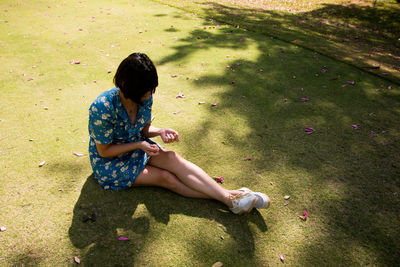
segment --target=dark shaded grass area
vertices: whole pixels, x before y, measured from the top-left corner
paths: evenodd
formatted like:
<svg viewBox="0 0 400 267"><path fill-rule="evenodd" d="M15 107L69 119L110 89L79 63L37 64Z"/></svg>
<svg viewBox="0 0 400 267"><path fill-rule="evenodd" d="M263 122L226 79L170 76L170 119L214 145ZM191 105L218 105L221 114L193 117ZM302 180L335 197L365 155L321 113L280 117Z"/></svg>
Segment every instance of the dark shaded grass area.
<svg viewBox="0 0 400 267"><path fill-rule="evenodd" d="M281 12L259 8L236 7L214 2L198 2L181 4L169 1L158 1L183 8L188 11L197 13L209 21L218 21L268 35L326 55L356 67L375 74L398 84L400 83L400 39L400 8L399 4L379 3L373 4L363 1L358 4L342 5L330 4L323 4L323 7L307 12L293 13Z"/></svg>
<svg viewBox="0 0 400 267"><path fill-rule="evenodd" d="M170 216L174 214L183 214L190 217L205 218L213 223L217 223L226 228L226 233L235 237L235 241L241 246L246 248L244 255L246 263L259 264L251 258L254 252L254 238L249 226L250 223L255 225L263 232L267 230L267 226L260 214L256 211L249 215L240 217L234 216L229 212L220 212L226 208L216 201L192 199L184 198L164 189L147 187L121 191L106 191L102 189L91 175L84 184L79 198L74 208L72 223L69 232L70 239L74 246L86 252L80 259L85 265L89 266L101 264L105 266L134 266L136 257L147 243L154 242L154 229L158 223L162 224L161 228L166 227L170 220ZM195 242L199 252L194 255L201 262L208 262L218 251L216 244L207 244L203 242ZM128 236L132 239L128 242L118 241L118 228L132 230L136 235ZM151 217L134 215L139 204L144 204ZM223 250L225 262L229 262L229 258L237 258L237 248L233 247L230 252ZM182 259L182 265L191 265L191 259ZM158 235L162 235L162 229L159 229ZM147 262L144 258L140 262ZM211 249L213 246L217 250Z"/></svg>
<svg viewBox="0 0 400 267"><path fill-rule="evenodd" d="M321 218L321 227L328 233L314 241L303 245L299 254L298 264L305 265L311 262L317 266L333 264L347 266L361 263L394 266L400 261L399 247L400 232L396 226L400 224L399 205L400 168L399 147L399 111L400 99L399 94L387 90L388 81L367 73L361 69L351 68L347 65L298 47L270 39L260 34L251 34L260 54L256 61L244 58L231 61L228 65L235 66L240 63L233 73L229 68L221 75L204 75L195 83L201 91L209 86L228 88L219 92L219 96L222 101L213 111L215 115L205 121L202 129L210 132L218 128L218 122L222 122L223 114L232 113L245 118L252 130L245 140L233 139L227 143L238 151L250 148L262 153L262 161L255 161L252 169L272 169L278 165L283 164L290 169L308 172L312 178L303 181L291 180L278 182L282 192L304 190L306 199L301 203L311 211L312 216ZM242 30L225 28L217 33L195 30L184 40L185 44L175 47L176 52L164 58L160 64L178 62L196 52L200 44L211 50L217 47L227 47L239 50L247 48L250 41L239 41L248 35ZM240 11L229 8L229 14L218 13L217 21L232 21L231 14ZM206 133L201 131L191 133L188 139L202 141ZM354 252L353 248L358 246L370 252L367 258ZM303 130L308 124L317 130L311 135L306 135ZM223 129L227 138L235 135L231 128ZM361 130L354 130L351 124L361 124ZM312 99L306 103L300 101L301 96ZM243 168L243 177L251 169ZM371 136L371 131L378 133L376 137ZM355 81L355 85L351 85L346 81ZM204 24L210 26L210 21ZM233 80L234 84L228 85Z"/></svg>

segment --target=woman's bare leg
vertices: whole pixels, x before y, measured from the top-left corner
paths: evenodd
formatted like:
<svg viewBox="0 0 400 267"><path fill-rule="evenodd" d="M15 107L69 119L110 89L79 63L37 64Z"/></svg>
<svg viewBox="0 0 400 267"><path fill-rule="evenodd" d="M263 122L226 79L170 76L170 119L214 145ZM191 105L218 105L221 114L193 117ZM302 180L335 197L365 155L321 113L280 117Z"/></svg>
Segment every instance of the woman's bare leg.
<svg viewBox="0 0 400 267"><path fill-rule="evenodd" d="M220 201L227 205L227 206L232 208L231 191L225 189L219 185L207 174L198 166L184 159L174 152L165 150L165 151L160 150L159 155L151 157L148 164L168 171L172 173L184 184L188 187L195 191L197 191L212 198Z"/></svg>
<svg viewBox="0 0 400 267"><path fill-rule="evenodd" d="M165 188L170 190L176 193L186 197L197 198L210 198L210 196L204 194L198 191L192 189L188 187L184 184L173 174L165 170L155 167L147 165L134 181L133 185L134 187L143 186L157 186Z"/></svg>

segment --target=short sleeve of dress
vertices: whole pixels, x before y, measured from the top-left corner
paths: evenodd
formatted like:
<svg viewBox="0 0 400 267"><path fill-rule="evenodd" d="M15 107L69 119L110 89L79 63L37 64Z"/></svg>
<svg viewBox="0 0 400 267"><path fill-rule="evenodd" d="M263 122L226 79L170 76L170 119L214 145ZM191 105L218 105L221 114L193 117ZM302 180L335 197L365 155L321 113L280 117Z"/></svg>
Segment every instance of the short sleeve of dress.
<svg viewBox="0 0 400 267"><path fill-rule="evenodd" d="M114 126L112 122L112 110L110 107L110 103L104 99L99 99L92 103L89 109L89 131L90 137L92 137L96 143L101 144L108 144L112 143L114 135Z"/></svg>

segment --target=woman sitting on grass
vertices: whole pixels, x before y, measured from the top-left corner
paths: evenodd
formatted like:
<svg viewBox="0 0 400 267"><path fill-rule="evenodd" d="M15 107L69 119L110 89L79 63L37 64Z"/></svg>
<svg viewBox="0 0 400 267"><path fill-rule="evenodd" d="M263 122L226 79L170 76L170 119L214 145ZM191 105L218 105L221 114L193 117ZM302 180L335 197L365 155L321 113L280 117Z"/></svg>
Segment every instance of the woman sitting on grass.
<svg viewBox="0 0 400 267"><path fill-rule="evenodd" d="M152 61L143 53L134 53L122 61L117 70L114 80L116 87L99 95L89 108L89 132L90 136L89 151L90 159L95 178L103 188L116 190L142 186L157 186L166 188L185 197L215 199L227 205L234 214L242 214L250 212L253 208L268 208L270 199L264 194L244 188L237 190L227 190L219 185L199 167L181 157L174 152L165 149L148 138L160 136L164 143L171 143L179 140L178 133L171 129L151 127L151 111L153 99L152 97L158 85L158 78L156 69Z"/></svg>

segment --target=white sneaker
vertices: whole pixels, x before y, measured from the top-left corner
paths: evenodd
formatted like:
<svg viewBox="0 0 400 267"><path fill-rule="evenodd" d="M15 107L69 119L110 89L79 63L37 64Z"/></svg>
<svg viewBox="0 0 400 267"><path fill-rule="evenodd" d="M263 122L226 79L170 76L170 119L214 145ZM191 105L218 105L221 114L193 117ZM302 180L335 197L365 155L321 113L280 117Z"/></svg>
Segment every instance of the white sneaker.
<svg viewBox="0 0 400 267"><path fill-rule="evenodd" d="M232 202L233 207L229 209L234 213L240 215L248 213L251 211L258 201L258 198L253 194L244 192L243 194L240 194L233 197Z"/></svg>
<svg viewBox="0 0 400 267"><path fill-rule="evenodd" d="M243 192L248 194L252 194L256 196L258 200L255 206L254 207L258 209L265 209L269 207L270 205L270 200L268 196L260 192L254 192L249 189L245 187L241 188L238 190Z"/></svg>

